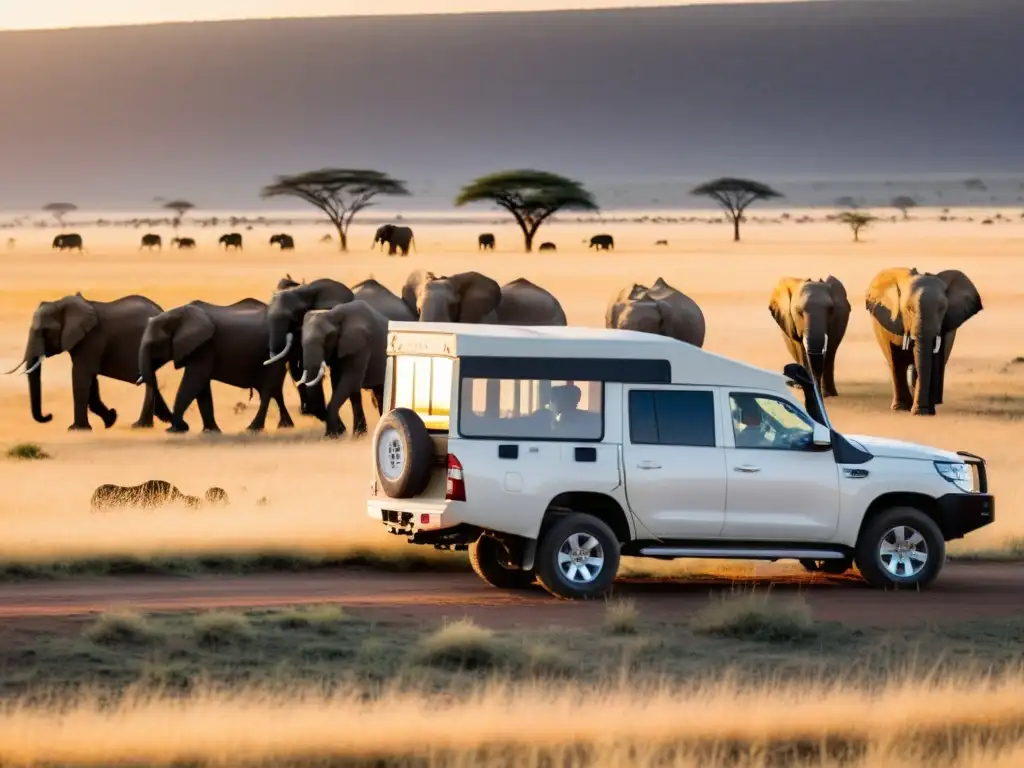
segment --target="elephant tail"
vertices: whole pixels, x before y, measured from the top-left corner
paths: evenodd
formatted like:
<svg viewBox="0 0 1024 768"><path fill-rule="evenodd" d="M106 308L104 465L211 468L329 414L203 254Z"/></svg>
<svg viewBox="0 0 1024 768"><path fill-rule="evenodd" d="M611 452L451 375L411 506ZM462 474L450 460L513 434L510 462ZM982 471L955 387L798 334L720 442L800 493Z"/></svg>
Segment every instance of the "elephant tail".
<svg viewBox="0 0 1024 768"><path fill-rule="evenodd" d="M416 245L416 239L414 235L410 240L410 244L411 244L413 250L418 253L418 248Z"/></svg>
<svg viewBox="0 0 1024 768"><path fill-rule="evenodd" d="M254 389L250 387L249 390L249 399L248 397L249 402L251 402L253 398L254 394Z"/></svg>

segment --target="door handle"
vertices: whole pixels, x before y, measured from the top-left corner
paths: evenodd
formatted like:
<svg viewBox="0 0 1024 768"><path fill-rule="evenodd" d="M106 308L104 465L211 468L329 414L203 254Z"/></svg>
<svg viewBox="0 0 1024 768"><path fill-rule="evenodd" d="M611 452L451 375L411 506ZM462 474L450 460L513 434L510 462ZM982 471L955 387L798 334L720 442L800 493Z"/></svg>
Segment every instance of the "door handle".
<svg viewBox="0 0 1024 768"><path fill-rule="evenodd" d="M754 465L743 465L734 467L734 472L749 473L756 473L760 471L760 467L752 466Z"/></svg>
<svg viewBox="0 0 1024 768"><path fill-rule="evenodd" d="M652 461L642 461L636 466L640 469L646 470L655 469L660 469L662 465L657 464Z"/></svg>

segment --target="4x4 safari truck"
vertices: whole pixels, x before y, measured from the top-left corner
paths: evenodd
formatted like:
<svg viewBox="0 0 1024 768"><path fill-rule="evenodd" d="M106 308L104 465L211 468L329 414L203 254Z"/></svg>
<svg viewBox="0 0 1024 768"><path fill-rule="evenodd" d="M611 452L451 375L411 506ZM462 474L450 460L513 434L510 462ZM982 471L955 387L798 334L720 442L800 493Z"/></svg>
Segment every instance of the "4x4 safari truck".
<svg viewBox="0 0 1024 768"><path fill-rule="evenodd" d="M994 521L994 498L987 493L986 463L977 456L885 439L841 434L831 426L819 392L804 367L791 363L781 376L662 336L620 330L399 322L390 324L383 415L373 438L374 475L367 514L412 543L468 550L473 568L484 581L502 589L523 589L537 581L557 597L588 598L605 594L615 578L621 555L660 558L797 559L808 569L840 574L855 565L869 584L878 587L924 587L936 578L945 561L945 544Z"/></svg>

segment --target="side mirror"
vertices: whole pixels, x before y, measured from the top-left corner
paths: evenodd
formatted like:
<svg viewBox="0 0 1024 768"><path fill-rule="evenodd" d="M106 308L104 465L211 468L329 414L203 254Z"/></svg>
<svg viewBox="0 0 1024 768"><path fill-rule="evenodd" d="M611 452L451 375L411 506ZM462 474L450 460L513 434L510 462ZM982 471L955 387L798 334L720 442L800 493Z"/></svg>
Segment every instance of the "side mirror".
<svg viewBox="0 0 1024 768"><path fill-rule="evenodd" d="M817 448L826 448L831 447L831 433L830 429L821 424L815 423L813 430L812 443Z"/></svg>

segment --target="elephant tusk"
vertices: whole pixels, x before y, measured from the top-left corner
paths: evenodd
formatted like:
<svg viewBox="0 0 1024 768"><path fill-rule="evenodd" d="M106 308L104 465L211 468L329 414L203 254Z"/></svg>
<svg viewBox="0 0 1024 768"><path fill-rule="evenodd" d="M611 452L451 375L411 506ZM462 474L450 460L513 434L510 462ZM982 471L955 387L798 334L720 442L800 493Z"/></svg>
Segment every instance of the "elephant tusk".
<svg viewBox="0 0 1024 768"><path fill-rule="evenodd" d="M902 349L905 351L909 350L911 341L911 338L909 334L904 334L903 338Z"/></svg>
<svg viewBox="0 0 1024 768"><path fill-rule="evenodd" d="M936 336L934 345L933 354L938 354L941 348L942 340L941 336Z"/></svg>
<svg viewBox="0 0 1024 768"><path fill-rule="evenodd" d="M144 379L141 375L135 382L136 386L138 386L144 384Z"/></svg>
<svg viewBox="0 0 1024 768"><path fill-rule="evenodd" d="M326 363L322 362L318 373L315 379L311 381L306 383L306 387L311 387L315 386L320 383L324 376L326 371Z"/></svg>
<svg viewBox="0 0 1024 768"><path fill-rule="evenodd" d="M286 337L286 344L284 349L278 354L273 356L264 362L264 366L269 366L285 358L290 350L293 340L293 335L290 331Z"/></svg>
<svg viewBox="0 0 1024 768"><path fill-rule="evenodd" d="M307 372L304 369L301 377L296 383L295 381L295 386L298 387L306 383Z"/></svg>
<svg viewBox="0 0 1024 768"><path fill-rule="evenodd" d="M26 375L30 374L34 372L42 366L43 360L43 356L39 356L36 361L34 365L30 368L29 368L24 372Z"/></svg>
<svg viewBox="0 0 1024 768"><path fill-rule="evenodd" d="M824 342L822 350L823 355L826 351L827 353L828 345L828 334L825 334L824 338Z"/></svg>

